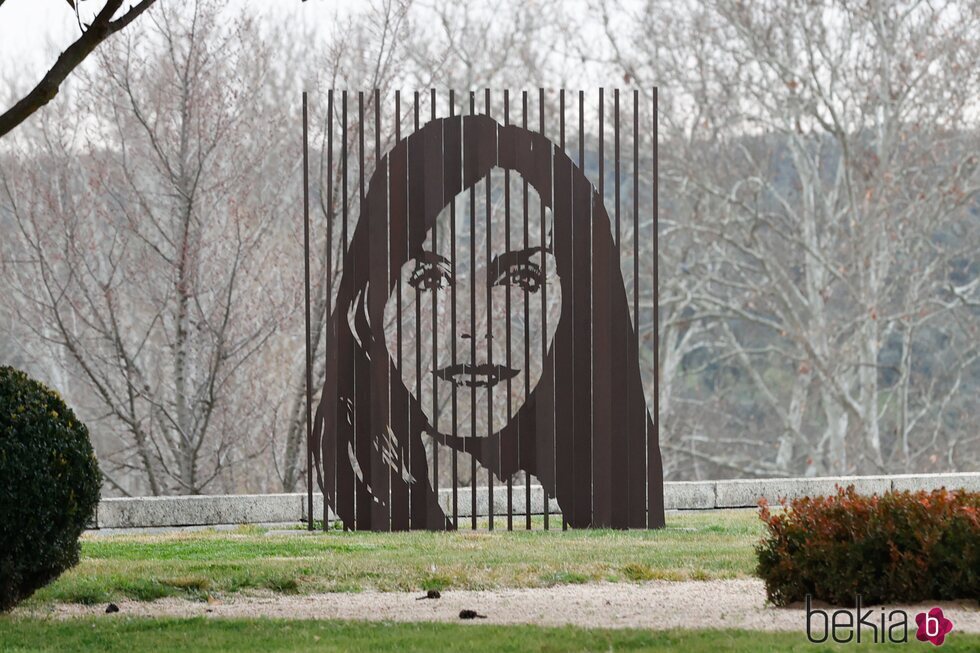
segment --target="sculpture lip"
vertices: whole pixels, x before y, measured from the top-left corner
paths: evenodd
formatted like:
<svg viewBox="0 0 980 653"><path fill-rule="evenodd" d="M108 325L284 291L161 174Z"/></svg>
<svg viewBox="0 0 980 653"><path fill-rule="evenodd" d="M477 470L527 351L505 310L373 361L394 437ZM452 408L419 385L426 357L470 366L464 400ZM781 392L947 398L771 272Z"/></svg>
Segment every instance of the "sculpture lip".
<svg viewBox="0 0 980 653"><path fill-rule="evenodd" d="M496 364L484 363L479 365L463 364L456 364L432 371L436 377L453 383L458 386L465 387L492 387L503 381L513 378L519 374L519 370Z"/></svg>

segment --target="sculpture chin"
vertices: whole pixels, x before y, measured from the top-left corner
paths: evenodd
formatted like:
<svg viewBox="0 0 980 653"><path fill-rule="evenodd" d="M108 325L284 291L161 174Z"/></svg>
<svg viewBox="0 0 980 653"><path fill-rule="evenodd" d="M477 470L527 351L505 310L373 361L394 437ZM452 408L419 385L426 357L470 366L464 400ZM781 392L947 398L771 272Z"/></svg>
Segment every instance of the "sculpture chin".
<svg viewBox="0 0 980 653"><path fill-rule="evenodd" d="M440 442L429 433L422 433L422 440L427 454L428 476L431 484L435 490L434 452L438 451L439 470L442 478L447 480L438 484L440 488L451 487L451 473L454 450L457 457L457 468L460 475L468 478L472 469L472 458L469 453L455 450L451 447ZM476 461L476 469L477 487L486 487L488 475L492 473L478 461ZM500 479L497 475L492 474L493 482L495 486L501 485L506 487L506 481ZM448 509L451 513L451 505ZM460 482L461 486L466 485Z"/></svg>
<svg viewBox="0 0 980 653"><path fill-rule="evenodd" d="M427 455L428 475L431 487L435 492L433 454L437 450L441 477L446 480L437 484L440 489L452 488L451 471L454 449L440 442L429 433L422 433L422 439ZM506 516L506 503L501 504L501 500L506 501L506 481L490 471L477 460L476 467L476 487L485 491L490 477L498 494L495 498L495 511L498 516ZM521 514L524 504L523 493L525 485L537 486L541 484L535 475L528 475L523 472L517 472L512 478L514 490L519 496L515 500L515 516ZM457 459L457 467L461 478L469 478L472 463L470 454L462 451L456 451ZM447 515L452 515L451 495L447 494L439 498L440 504ZM472 481L465 483L461 481L459 487L472 487ZM549 500L554 500L554 495L549 493Z"/></svg>

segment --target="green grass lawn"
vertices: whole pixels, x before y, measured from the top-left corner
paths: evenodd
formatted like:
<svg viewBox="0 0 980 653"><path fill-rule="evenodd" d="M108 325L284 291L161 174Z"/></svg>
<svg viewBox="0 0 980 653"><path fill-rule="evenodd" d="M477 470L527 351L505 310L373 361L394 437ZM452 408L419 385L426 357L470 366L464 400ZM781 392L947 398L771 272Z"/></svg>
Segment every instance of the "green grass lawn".
<svg viewBox="0 0 980 653"><path fill-rule="evenodd" d="M81 563L27 602L37 607L52 602L103 603L124 598L148 600L169 596L199 599L237 592L310 593L324 591L463 589L546 586L599 580L625 582L654 579L713 579L751 576L755 563L753 548L763 531L754 510L670 514L667 528L660 531L571 531L415 533L354 533L276 534L257 527L148 535L85 536ZM814 645L801 633L764 633L735 630L683 630L659 631L497 626L475 623L405 623L254 619L211 619L137 618L120 614L62 620L44 617L0 616L0 653L39 651L99 651L129 653L144 650L189 651L466 651L494 653L513 651L679 651L717 653L724 651L897 651L926 645ZM950 651L980 651L980 636L954 633L943 647Z"/></svg>
<svg viewBox="0 0 980 653"><path fill-rule="evenodd" d="M314 621L203 619L153 619L121 618L77 619L66 621L0 618L0 653L87 651L130 653L141 650L210 652L215 651L318 651L426 652L443 651L502 653L521 651L575 652L596 651L638 651L704 653L763 651L784 651L805 653L860 650L889 651L923 650L929 645L912 640L911 644L814 645L799 633L766 633L732 630L678 630L668 631L614 630L424 623L410 624ZM943 651L980 651L980 636L953 633L942 647Z"/></svg>
<svg viewBox="0 0 980 653"><path fill-rule="evenodd" d="M262 528L244 527L234 531L205 531L152 535L85 536L80 564L30 599L31 604L50 602L100 603L123 598L151 600L171 595L202 599L208 595L260 590L288 593L361 590L480 589L545 586L593 581L620 581L734 578L751 575L755 564L753 548L763 530L754 510L670 514L665 530L624 532L607 530L506 532L466 531L443 533L346 533L338 531L296 535L268 535Z"/></svg>

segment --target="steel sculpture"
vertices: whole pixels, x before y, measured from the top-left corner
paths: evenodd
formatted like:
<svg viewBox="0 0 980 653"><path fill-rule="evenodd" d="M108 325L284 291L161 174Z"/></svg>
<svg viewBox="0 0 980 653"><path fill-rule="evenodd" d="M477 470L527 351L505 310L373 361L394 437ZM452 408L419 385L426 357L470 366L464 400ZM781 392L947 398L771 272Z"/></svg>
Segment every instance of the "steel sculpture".
<svg viewBox="0 0 980 653"><path fill-rule="evenodd" d="M308 407L308 500L311 529L314 481L322 493L324 528L331 509L348 530L454 529L460 526L458 489L461 472L469 471L471 527L477 528L477 488L486 486L491 530L494 526L494 492L506 492L506 524L514 528L514 484L524 482L524 526L531 529L532 478L543 487L543 528L550 528L547 501L556 497L564 527L658 528L664 525L662 468L657 424L648 408L641 377L639 325L640 153L640 92L632 92L632 174L621 169L620 91L613 91L614 202L612 219L606 205L605 92L598 92L598 188L586 177L586 94L578 93L578 157L566 152L566 91L558 92L558 143L546 137L545 91L538 91L537 130L528 127L528 93L521 93L520 124L511 124L511 95L504 91L502 115L495 118L488 89L479 108L476 93L469 93L469 112L457 116L455 93L448 93L448 114L438 118L436 91L431 91L428 121L420 122L420 95L415 93L409 113L413 131L403 138L401 93L393 95L393 146L377 160L365 187L365 105L374 110L375 153L381 153L381 93L357 95L356 129L358 202L353 233L348 233L347 201L334 211L333 183L327 183L328 243L334 238L333 218L341 219L342 267L326 335L325 380L314 416ZM339 116L341 196L348 198L349 93L332 91L328 93L327 170L333 179L334 117ZM628 296L620 266L623 212L632 220L633 289ZM653 215L649 235L656 245L656 123L651 117L649 157ZM309 261L309 197L306 99L304 95L305 244ZM440 475L448 477L450 492L444 505L440 500ZM312 404L312 360L307 354L308 401ZM309 353L309 275L307 271L307 349ZM632 211L621 210L623 195L632 199ZM332 269L332 247L327 249L327 275ZM652 415L657 415L656 380Z"/></svg>

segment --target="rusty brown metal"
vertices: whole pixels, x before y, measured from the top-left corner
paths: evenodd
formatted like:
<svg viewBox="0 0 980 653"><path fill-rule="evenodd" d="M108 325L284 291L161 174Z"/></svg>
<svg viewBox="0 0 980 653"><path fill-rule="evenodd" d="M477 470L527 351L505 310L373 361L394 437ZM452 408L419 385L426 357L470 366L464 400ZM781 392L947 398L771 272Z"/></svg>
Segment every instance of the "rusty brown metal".
<svg viewBox="0 0 980 653"><path fill-rule="evenodd" d="M354 423L354 462L360 477L355 498L355 521L357 530L372 530L372 500L373 496L370 459L371 455L371 416L370 377L371 360L367 357L358 357L355 361L354 373L352 377L354 388L352 395ZM365 112L364 91L359 91L357 95L358 195L358 225L370 229L372 223L369 208L366 204L365 173ZM363 248L367 251L352 250L349 254L352 258L351 267L354 275L361 283L365 283L370 275L370 248Z"/></svg>
<svg viewBox="0 0 980 653"><path fill-rule="evenodd" d="M469 188L470 211L469 234L469 263L472 268L475 257L476 209L475 181L475 170L478 166L479 150L480 141L475 137L475 130L467 130L464 125L463 171L464 185ZM470 327L468 332L471 365L476 358L476 320L474 307L476 302L476 284L470 283ZM471 459L471 527L477 529L477 460L474 452L470 449ZM476 384L470 384L471 437L475 437L477 425ZM471 91L469 100L469 116L475 116L475 93ZM474 125L472 119L469 124Z"/></svg>
<svg viewBox="0 0 980 653"><path fill-rule="evenodd" d="M510 94L504 91L501 121L495 118L489 89L480 114L472 91L466 115L455 115L455 95L450 91L447 117L439 118L436 90L430 90L429 121L421 124L419 93L413 95L414 130L402 135L400 93L394 93L394 146L382 154L381 93L358 93L357 124L349 130L346 91L341 94L341 155L342 257L335 303L328 310L326 377L309 436L308 502L311 507L314 473L325 503L350 530L446 529L459 527L458 455L470 456L471 527L477 528L478 471L487 473L488 528L494 528L494 480L507 483L507 528L514 528L514 476L525 481L525 529L532 527L531 479L543 487L543 526L550 529L549 498L556 498L564 527L656 528L663 525L662 473L657 425L647 408L639 363L640 93L633 92L632 173L623 174L620 91L612 90L613 214L606 209L605 91L598 93L597 185L587 176L586 96L578 93L578 155L574 162L566 151L566 91L558 91L558 144L546 137L547 93L537 90L537 129L529 129L528 93L521 93L521 124L510 124ZM632 189L632 292L627 292L622 271L624 175ZM333 236L333 91L328 94L327 147L328 242ZM349 142L356 142L357 220L348 234ZM374 159L370 175L365 162L365 112L373 109ZM653 169L654 242L657 238L656 132L654 92ZM440 479L450 463L451 509L439 502ZM512 180L521 186L521 222L511 221ZM468 301L468 324L459 324L458 301ZM469 395L469 415L460 415L459 390ZM448 218L448 248L436 225ZM483 189L481 220L477 219L477 186ZM455 209L457 200L469 201L469 215ZM469 249L466 265L457 265L457 253ZM523 331L523 345L515 353L513 339ZM462 283L469 283L466 295L456 293ZM328 276L333 251L327 246ZM654 261L654 296L659 279ZM653 417L658 405L656 379Z"/></svg>
<svg viewBox="0 0 980 653"><path fill-rule="evenodd" d="M334 92L332 88L328 92L327 106L326 137L327 161L326 166L327 192L325 217L326 223L326 287L328 294L332 288L333 276L334 222L333 165L334 101ZM330 355L331 347L333 341L332 322L330 313L331 303L326 301L326 312L325 359L324 363L325 375L329 378L336 373L336 357ZM323 479L321 459L321 448L311 443L318 473L317 477L324 496L335 496L336 486L331 483L328 487ZM323 423L329 426L330 432L335 432L335 404L331 403L323 417ZM330 504L325 499L322 503L322 528L326 531L330 526ZM308 487L308 493L312 495L312 487ZM304 192L309 193L308 187Z"/></svg>
<svg viewBox="0 0 980 653"><path fill-rule="evenodd" d="M385 339L373 339L370 345L370 436L375 442L369 441L371 511L370 516L373 530L386 531L391 529L390 466L387 459L387 441L380 436L385 435L392 420L389 411L390 365ZM371 287L390 288L389 263L389 213L388 158L380 159L380 133L381 127L379 90L375 90L373 100L375 143L375 171L371 178L362 213L370 221L368 226L371 245L367 254L369 263L369 283ZM387 297L378 293L368 293L368 310L374 324L374 316L383 316Z"/></svg>
<svg viewBox="0 0 980 653"><path fill-rule="evenodd" d="M592 407L593 523L607 524L611 521L612 501L612 451L613 443L612 422L612 346L611 285L609 276L611 261L611 248L606 237L609 232L608 220L603 220L605 189L604 89L600 87L598 97L598 132L599 146L598 196L589 194L592 205L592 253L587 262L591 267L592 327Z"/></svg>
<svg viewBox="0 0 980 653"><path fill-rule="evenodd" d="M396 91L394 102L395 145L389 155L389 251L390 255L389 272L395 279L396 303L396 337L395 370L403 370L404 342L402 311L403 283L400 272L400 261L408 256L407 224L408 220L408 199L406 185L398 181L408 179L408 153L407 142L401 139L401 93ZM392 475L392 530L409 530L411 523L410 514L410 484L403 479L402 469L410 469L406 450L404 459L399 459ZM392 431L398 433L411 432L411 422L409 418L409 404L405 393L391 393ZM392 372L391 378L399 378Z"/></svg>
<svg viewBox="0 0 980 653"><path fill-rule="evenodd" d="M574 384L573 404L576 412L573 427L574 464L572 489L573 501L569 522L571 527L586 527L592 523L593 478L592 473L592 368L591 258L592 254L591 230L591 185L576 177L573 170L572 193L572 259L572 272L573 308L574 350L572 356ZM585 169L584 91L579 91L579 170Z"/></svg>
<svg viewBox="0 0 980 653"><path fill-rule="evenodd" d="M663 477L661 455L659 443L659 428L660 424L659 411L660 384L659 329L659 202L658 133L658 88L653 88L652 93L652 126L651 137L652 147L653 231L654 253L653 293L654 339L654 395L653 424L647 424L648 440L647 444L648 462L647 486L648 496L648 528L662 528L665 524L663 498Z"/></svg>
<svg viewBox="0 0 980 653"><path fill-rule="evenodd" d="M629 523L631 528L644 528L647 522L646 503L647 462L646 449L647 428L646 400L641 381L639 387L629 386L629 402L630 416L628 445L630 490L629 491ZM639 247L639 190L640 186L639 169L639 147L641 136L639 129L639 109L640 95L638 90L633 91L633 162L632 181L633 201L632 205L633 237L633 324L632 338L628 339L631 348L628 353L627 360L638 360L640 349L640 327L639 308L640 286Z"/></svg>
<svg viewBox="0 0 980 653"><path fill-rule="evenodd" d="M630 414L630 388L628 384L625 392L614 394L611 398L611 437L610 464L612 477L626 479L626 482L611 483L611 524L629 524L630 487L629 480L629 442L631 433L628 418ZM614 230L615 238L613 246L616 253L622 253L621 196L620 91L613 88L613 117L614 181L613 185L614 199ZM632 331L628 308L624 319L615 319L610 321L611 337L611 375L628 368L628 344L632 337ZM619 256L613 256L610 262L609 279L608 283L622 285L622 274Z"/></svg>
<svg viewBox="0 0 980 653"><path fill-rule="evenodd" d="M339 331L335 327L335 347L337 351L334 378L328 377L324 396L344 397L344 402L325 406L326 410L334 409L336 413L333 432L325 428L323 432L328 443L332 439L336 447L324 450L325 469L336 469L336 483L335 512L347 531L354 528L354 503L357 490L354 468L349 463L349 450L353 445L352 430L353 422L347 423L354 415L349 404L353 394L354 352L339 350ZM342 265L344 270L354 271L347 263L349 248L349 204L348 200L349 158L348 93L345 89L342 93L342 150L341 154L342 168L341 196L342 210Z"/></svg>
<svg viewBox="0 0 980 653"><path fill-rule="evenodd" d="M612 426L613 440L611 465L613 478L626 478L626 483L614 483L612 490L612 522L618 524L629 524L630 493L629 474L630 450L630 425L627 421L630 413L630 389L627 385L626 392L617 393L612 396ZM616 252L622 252L621 198L619 118L619 89L613 89L613 192L615 197L614 210L616 225L615 229L616 239L613 245ZM632 338L632 332L628 308L625 320L612 321L612 371L626 369L629 343ZM610 268L610 283L618 283L612 279L620 279L623 271L616 256L614 269Z"/></svg>
<svg viewBox="0 0 980 653"><path fill-rule="evenodd" d="M504 219L505 247L506 252L511 250L511 220L510 203L511 197L510 178L510 167L506 164L513 161L514 151L509 142L505 141L502 145L498 143L498 156L501 163L504 167L504 199L505 215ZM512 323L511 319L505 319L505 363L507 368L513 368L512 333ZM513 474L506 475L507 499L507 531L513 531ZM508 377L506 381L506 401L508 421L513 418L513 391L512 378ZM510 105L509 90L505 88L503 98L503 123L506 129L510 124ZM512 316L512 304L511 285L505 286L505 309L504 316Z"/></svg>
<svg viewBox="0 0 980 653"><path fill-rule="evenodd" d="M494 530L494 469L498 468L499 452L499 445L484 448L485 466L487 470L488 512L488 530ZM488 170L485 177L485 204L486 208L485 227L486 261L491 261L493 255L492 246L492 205L491 201L492 191L491 171ZM487 282L486 287L487 325L486 330L487 363L493 366L493 342L492 335L493 329L491 317L493 313L493 286ZM492 439L493 433L493 392L487 392L487 435L488 441ZM493 159L498 159L496 135L488 131L486 140L480 146L488 150L493 149ZM490 118L491 112L491 102L490 89L486 88L484 94L484 114Z"/></svg>
<svg viewBox="0 0 980 653"><path fill-rule="evenodd" d="M542 377L536 390L540 395L537 414L536 433L537 450L536 455L539 480L546 486L554 487L555 434L554 425L555 413L553 357L549 356L548 319L547 283L542 283L540 291L541 299L541 343ZM539 129L532 153L534 159L533 166L539 182L539 239L543 249L554 252L549 242L545 217L546 207L553 206L553 181L552 177L553 155L552 145L545 137L545 90L540 87L538 97ZM544 492L542 498L543 528L549 530L549 504L548 493ZM548 259L546 255L542 259L542 278L548 279Z"/></svg>
<svg viewBox="0 0 980 653"><path fill-rule="evenodd" d="M413 134L408 140L409 162L409 171L407 177L409 203L408 226L408 249L405 255L410 255L417 243L421 243L425 235L424 224L417 220L412 221L412 216L423 215L425 207L424 187L425 167L423 141L420 135L420 94L416 91L413 95ZM411 520L412 528L418 530L428 529L429 524L427 492L417 481L412 484L411 499ZM422 379L422 372L420 364L422 352L421 323L421 295L416 294L414 306L415 312L415 356L416 366L415 383L416 391L414 397L421 397ZM412 441L410 451L410 474L413 479L428 478L426 454L422 441L417 442ZM415 401L411 406L411 433L424 432L426 423L424 414Z"/></svg>
<svg viewBox="0 0 980 653"><path fill-rule="evenodd" d="M527 470L532 465L531 438L530 430L522 434L520 421L518 427L518 463L525 472L525 528L529 531L532 527L531 485L530 476ZM524 333L524 405L529 401L530 376L530 313L529 298L527 293L522 293L522 297ZM528 181L525 177L522 181L522 194L523 246L526 251L529 247L529 206ZM528 94L526 90L522 92L522 127L526 132L528 128ZM515 143L515 166L518 159L530 159L530 147L522 148Z"/></svg>
<svg viewBox="0 0 980 653"><path fill-rule="evenodd" d="M563 507L562 529L568 530L570 508L574 501L573 486L574 424L575 408L574 403L573 340L573 326L571 320L560 320L556 328L554 404L561 408L555 412L555 434L568 434L565 446L556 446L556 494L571 497ZM566 157L555 156L553 173L553 201L556 214L571 215L572 187L571 161ZM569 261L563 266L570 269L571 263L574 224L570 224L568 228L556 234L553 239L556 260ZM559 89L559 151L565 152L565 89Z"/></svg>
<svg viewBox="0 0 980 653"><path fill-rule="evenodd" d="M444 147L447 154L444 158L444 204L450 205L450 241L451 251L455 252L457 247L456 234L456 205L454 199L462 190L461 179L462 171L460 154L462 147L462 138L461 121L452 120L455 116L455 92L449 90L449 109L448 114L451 119L444 127ZM451 365L457 365L457 295L456 284L450 287L450 311ZM459 522L458 497L458 451L454 448L451 453L452 471L451 475L452 491L452 523L454 528L458 528ZM458 387L454 383L451 389L452 433L458 432ZM456 256L450 258L450 275L456 278Z"/></svg>
<svg viewBox="0 0 980 653"><path fill-rule="evenodd" d="M303 207L304 229L304 282L305 304L305 346L306 416L307 466L307 507L308 529L314 531L313 502L313 485L312 481L313 457L312 395L313 391L312 369L311 322L310 256L309 150L308 119L308 95L305 90L302 94L303 169Z"/></svg>
<svg viewBox="0 0 980 653"><path fill-rule="evenodd" d="M445 174L430 174L425 176L425 214L438 214L445 205L445 199L443 190ZM443 130L430 128L424 131L424 156L427 164L433 165L443 159ZM438 384L433 384L431 418L432 422L431 427L438 433L440 408L438 400ZM442 515L429 511L427 515L428 530L442 530L446 528L446 521ZM439 494L439 447L433 450L433 476L431 480L434 493ZM441 126L443 122L436 122L436 90L431 88L430 101L431 123ZM438 328L432 328L431 341L433 352L438 352ZM432 251L438 251L438 229L432 229ZM431 293L431 310L433 316L437 316L437 293ZM444 170L444 166L438 167Z"/></svg>

